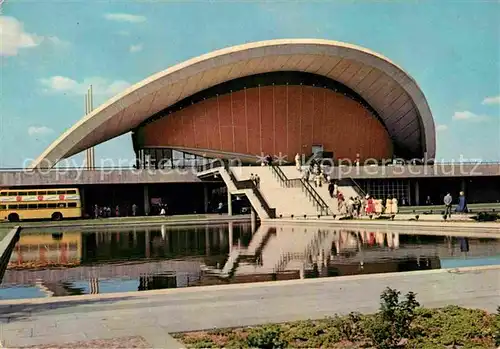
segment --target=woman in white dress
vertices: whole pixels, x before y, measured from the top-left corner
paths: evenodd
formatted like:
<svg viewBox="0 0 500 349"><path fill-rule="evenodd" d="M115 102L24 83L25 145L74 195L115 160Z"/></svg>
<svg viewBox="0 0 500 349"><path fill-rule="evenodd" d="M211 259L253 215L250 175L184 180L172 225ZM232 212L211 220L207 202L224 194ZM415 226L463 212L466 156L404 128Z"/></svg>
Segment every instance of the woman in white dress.
<svg viewBox="0 0 500 349"><path fill-rule="evenodd" d="M389 197L387 197L386 201L385 214L390 214L388 215L392 214L392 199Z"/></svg>
<svg viewBox="0 0 500 349"><path fill-rule="evenodd" d="M295 157L296 170L297 169L299 172L301 169L301 165L300 156L298 152Z"/></svg>
<svg viewBox="0 0 500 349"><path fill-rule="evenodd" d="M398 201L396 197L393 197L392 202L392 214L397 214L398 212Z"/></svg>
<svg viewBox="0 0 500 349"><path fill-rule="evenodd" d="M381 215L383 210L382 200L380 199L375 199L375 212L377 215Z"/></svg>

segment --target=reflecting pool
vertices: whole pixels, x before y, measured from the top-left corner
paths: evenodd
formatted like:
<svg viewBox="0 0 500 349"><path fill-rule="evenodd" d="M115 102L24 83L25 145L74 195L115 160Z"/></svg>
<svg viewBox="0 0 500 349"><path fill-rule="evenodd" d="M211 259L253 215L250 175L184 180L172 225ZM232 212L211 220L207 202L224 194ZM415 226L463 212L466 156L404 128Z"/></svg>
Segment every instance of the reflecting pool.
<svg viewBox="0 0 500 349"><path fill-rule="evenodd" d="M24 230L12 254L8 268L0 286L0 299L30 298L135 291L220 284L264 281L420 270L485 265L500 265L500 241L486 232L471 237L468 233L441 233L419 229L359 229L355 230L324 226L284 225L262 225L255 228L248 224L231 223L219 225L187 226L161 226L115 229L68 229Z"/></svg>

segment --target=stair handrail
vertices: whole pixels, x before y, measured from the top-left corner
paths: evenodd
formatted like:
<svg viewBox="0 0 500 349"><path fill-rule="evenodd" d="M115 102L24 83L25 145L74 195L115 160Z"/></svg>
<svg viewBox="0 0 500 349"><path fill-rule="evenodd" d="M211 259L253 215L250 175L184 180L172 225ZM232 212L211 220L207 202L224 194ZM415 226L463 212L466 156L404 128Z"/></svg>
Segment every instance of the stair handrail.
<svg viewBox="0 0 500 349"><path fill-rule="evenodd" d="M354 178L350 177L349 176L350 181L354 184L354 189L360 197L364 198L366 195L366 193L364 191Z"/></svg>
<svg viewBox="0 0 500 349"><path fill-rule="evenodd" d="M282 185L286 187L292 187L297 186L294 184L299 184L303 191L313 200L316 207L320 209L322 215L324 211L328 216L329 212L329 207L321 197L316 191L310 184L309 182L302 178L298 179L289 179L279 166L270 165L271 169Z"/></svg>
<svg viewBox="0 0 500 349"><path fill-rule="evenodd" d="M276 218L276 208L271 208L261 193L259 189L256 185L252 180L246 180L238 181L231 170L232 169L227 169L227 171L236 188L240 190L245 189L251 189L254 194L260 202L261 206L266 212L270 218Z"/></svg>
<svg viewBox="0 0 500 349"><path fill-rule="evenodd" d="M282 186L288 187L289 183L288 182L289 180L282 170L278 166L271 165L269 166L275 176L276 177L277 177L279 181Z"/></svg>
<svg viewBox="0 0 500 349"><path fill-rule="evenodd" d="M316 203L317 206L321 209L321 213L323 213L323 209L328 216L329 212L329 207L319 194L317 192L308 181L302 178L300 180L302 184L302 188L307 191L309 195L313 198Z"/></svg>

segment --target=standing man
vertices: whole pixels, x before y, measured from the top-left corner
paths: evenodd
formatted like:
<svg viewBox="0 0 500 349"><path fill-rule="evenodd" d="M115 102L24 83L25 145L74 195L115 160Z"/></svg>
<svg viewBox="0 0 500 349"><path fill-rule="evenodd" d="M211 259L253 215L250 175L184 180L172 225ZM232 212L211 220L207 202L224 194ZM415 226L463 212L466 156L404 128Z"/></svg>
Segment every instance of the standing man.
<svg viewBox="0 0 500 349"><path fill-rule="evenodd" d="M445 216L447 217L451 217L452 205L452 195L451 197L450 193L447 193L443 200L445 205Z"/></svg>

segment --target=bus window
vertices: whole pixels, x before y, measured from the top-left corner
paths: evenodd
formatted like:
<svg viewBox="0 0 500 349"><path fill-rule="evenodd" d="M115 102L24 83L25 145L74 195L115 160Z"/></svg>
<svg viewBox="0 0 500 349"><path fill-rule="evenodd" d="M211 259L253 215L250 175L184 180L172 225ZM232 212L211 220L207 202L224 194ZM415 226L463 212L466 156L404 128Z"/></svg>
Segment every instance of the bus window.
<svg viewBox="0 0 500 349"><path fill-rule="evenodd" d="M0 192L0 196L7 196L7 192Z"/></svg>
<svg viewBox="0 0 500 349"><path fill-rule="evenodd" d="M27 204L19 204L18 208L21 209L27 209Z"/></svg>
<svg viewBox="0 0 500 349"><path fill-rule="evenodd" d="M58 196L59 195L66 194L66 191L60 190L61 191L57 191Z"/></svg>
<svg viewBox="0 0 500 349"><path fill-rule="evenodd" d="M67 193L68 194L72 195L76 194L76 190L68 190Z"/></svg>
<svg viewBox="0 0 500 349"><path fill-rule="evenodd" d="M44 209L47 208L47 204L38 204L38 208Z"/></svg>
<svg viewBox="0 0 500 349"><path fill-rule="evenodd" d="M48 191L48 195L55 195L58 193L55 191Z"/></svg>
<svg viewBox="0 0 500 349"><path fill-rule="evenodd" d="M7 206L5 205L0 205L0 210L5 210Z"/></svg>
<svg viewBox="0 0 500 349"><path fill-rule="evenodd" d="M69 207L77 207L77 203L73 202L70 202L66 205Z"/></svg>
<svg viewBox="0 0 500 349"><path fill-rule="evenodd" d="M15 205L9 205L8 208L11 209L18 209L18 205L17 204Z"/></svg>
<svg viewBox="0 0 500 349"><path fill-rule="evenodd" d="M28 209L36 209L37 208L37 204L28 204Z"/></svg>
<svg viewBox="0 0 500 349"><path fill-rule="evenodd" d="M48 208L56 208L57 206L57 204L53 203L49 203L48 206Z"/></svg>
<svg viewBox="0 0 500 349"><path fill-rule="evenodd" d="M35 196L36 195L36 191L31 191L27 193L29 194L27 195L31 196Z"/></svg>
<svg viewBox="0 0 500 349"><path fill-rule="evenodd" d="M28 194L25 192L19 192L18 195L21 196L25 196Z"/></svg>
<svg viewBox="0 0 500 349"><path fill-rule="evenodd" d="M65 203L59 203L58 206L59 208L63 208L67 206L66 205Z"/></svg>

